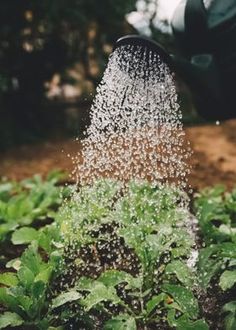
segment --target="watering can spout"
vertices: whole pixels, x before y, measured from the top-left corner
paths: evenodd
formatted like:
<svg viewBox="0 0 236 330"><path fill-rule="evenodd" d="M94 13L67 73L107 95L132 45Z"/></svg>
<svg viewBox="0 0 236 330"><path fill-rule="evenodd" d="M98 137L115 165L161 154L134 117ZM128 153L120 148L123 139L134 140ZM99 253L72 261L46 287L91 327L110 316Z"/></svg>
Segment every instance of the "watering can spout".
<svg viewBox="0 0 236 330"><path fill-rule="evenodd" d="M174 55L170 55L160 44L146 37L135 35L128 35L118 39L115 45L114 49L127 45L132 46L136 45L141 46L146 49L155 53L159 56L161 60L167 64L173 72L177 72L188 84L194 88L201 89L207 89L207 94L211 90L211 94L216 96L219 95L219 78L216 65L213 56L210 54L202 54L193 56L189 62L185 59Z"/></svg>
<svg viewBox="0 0 236 330"><path fill-rule="evenodd" d="M137 35L128 35L118 39L115 44L114 49L124 46L139 46L145 50L151 51L159 56L161 60L167 64L171 67L173 62L171 57L162 46L158 43L146 37Z"/></svg>
<svg viewBox="0 0 236 330"><path fill-rule="evenodd" d="M198 0L181 0L174 13L171 23L174 37L182 56L180 57L169 55L160 45L153 41L143 37L135 36L128 36L118 40L116 47L122 44L138 44L146 47L157 53L163 61L167 63L173 72L177 72L188 85L194 97L198 112L205 118L217 120L236 117L235 85L236 69L236 0L230 0L225 1L219 0L210 1Z"/></svg>
<svg viewBox="0 0 236 330"><path fill-rule="evenodd" d="M193 56L190 61L178 56L171 55L158 43L146 37L134 35L128 35L117 40L114 49L124 46L141 46L142 48L155 53L159 56L162 61L168 65L172 72L178 73L187 84L200 105L199 112L203 117L214 118L215 114L215 104L220 105L220 82L216 64L212 55L210 54L202 54ZM221 119L218 114L217 119ZM131 47L129 51L133 51Z"/></svg>

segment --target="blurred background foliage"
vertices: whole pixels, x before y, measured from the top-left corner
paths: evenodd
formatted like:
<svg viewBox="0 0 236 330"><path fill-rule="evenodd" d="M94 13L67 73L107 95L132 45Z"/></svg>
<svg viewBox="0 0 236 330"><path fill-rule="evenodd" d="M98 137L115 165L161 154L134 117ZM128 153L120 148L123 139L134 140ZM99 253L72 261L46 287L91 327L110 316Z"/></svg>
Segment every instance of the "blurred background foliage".
<svg viewBox="0 0 236 330"><path fill-rule="evenodd" d="M48 111L48 99L60 100L62 104L67 99L75 99L93 93L94 87L100 77L108 55L111 51L113 42L121 35L128 32L130 28L125 20L125 15L135 7L135 0L121 0L117 1L107 0L98 1L90 0L1 0L0 5L0 95L1 110L0 133L1 146L7 145L41 136L52 128L52 121L55 116L55 111Z"/></svg>
<svg viewBox="0 0 236 330"><path fill-rule="evenodd" d="M97 84L100 79L113 45L117 38L125 34L138 32L126 21L127 14L137 9L136 0L69 0L0 0L0 148L7 148L18 143L22 143L45 137L61 135L62 131L76 134L81 132L88 119L88 107ZM171 36L163 33L153 25L153 21L158 8L156 0L145 0L143 10L148 16L150 27L153 37L171 48L172 42Z"/></svg>

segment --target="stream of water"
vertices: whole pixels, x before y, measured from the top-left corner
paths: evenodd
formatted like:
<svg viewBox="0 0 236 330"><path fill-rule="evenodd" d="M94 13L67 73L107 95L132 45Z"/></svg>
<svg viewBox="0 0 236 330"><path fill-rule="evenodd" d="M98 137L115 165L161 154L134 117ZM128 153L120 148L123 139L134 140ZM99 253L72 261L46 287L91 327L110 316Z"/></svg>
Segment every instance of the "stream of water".
<svg viewBox="0 0 236 330"><path fill-rule="evenodd" d="M175 184L179 189L186 188L188 174L190 170L188 162L191 151L185 139L175 85L173 75L167 65L163 63L157 54L140 46L120 46L111 55L102 80L98 88L91 110L91 125L86 129L82 143L82 149L78 156L75 173L79 185L90 184L102 177L115 179L122 182L126 182L132 179L147 180L154 184Z"/></svg>

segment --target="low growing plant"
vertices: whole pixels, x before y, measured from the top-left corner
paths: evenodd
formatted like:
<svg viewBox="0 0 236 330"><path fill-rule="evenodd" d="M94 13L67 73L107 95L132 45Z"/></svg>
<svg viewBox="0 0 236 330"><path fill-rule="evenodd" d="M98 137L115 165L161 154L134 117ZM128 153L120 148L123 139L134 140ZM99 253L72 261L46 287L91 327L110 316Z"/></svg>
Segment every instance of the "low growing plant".
<svg viewBox="0 0 236 330"><path fill-rule="evenodd" d="M61 284L59 296L55 298L53 305L56 309L65 306L78 295L77 302L89 314L97 328L112 329L132 329L160 327L164 329L174 328L179 329L208 329L206 322L198 317L200 313L196 293L194 289L196 282L195 273L187 264L194 241L183 224L184 220L188 215L187 211L177 204L183 196L171 187L154 187L147 183L131 182L124 191L120 184L112 181L104 180L98 182L92 187L84 187L72 198L71 202L66 204L59 213L58 220L66 245L64 258L70 260L71 264L67 263L67 268L64 274L68 286Z"/></svg>
<svg viewBox="0 0 236 330"><path fill-rule="evenodd" d="M221 186L217 186L214 188L210 188L203 190L203 192L197 195L195 202L195 210L199 219L199 223L201 230L201 234L207 246L200 251L198 266L200 283L202 287L206 292L217 283L219 289L227 295L230 296L235 297L236 291L236 191L226 192L225 188ZM222 313L225 317L224 326L226 330L234 330L236 326L236 317L235 300L229 301L222 307Z"/></svg>
<svg viewBox="0 0 236 330"><path fill-rule="evenodd" d="M32 179L23 180L22 182L18 183L5 182L0 185L0 242L10 238L11 233L21 227L26 227L25 231L28 230L28 236L35 231L29 227L36 220L40 222L49 218L53 218L57 209L61 204L63 199L68 193L68 188L62 188L57 185L63 174L60 172L54 171L49 174L45 181L39 175L35 175Z"/></svg>
<svg viewBox="0 0 236 330"><path fill-rule="evenodd" d="M3 308L3 312L0 317L0 329L8 327L24 326L26 328L48 329L50 321L50 311L49 307L50 301L50 285L60 265L60 254L56 252L52 253L48 261L44 261L40 254L36 242L33 242L24 252L20 258L12 261L8 265L8 267L13 270L0 274L0 284L2 285L0 288L0 304Z"/></svg>

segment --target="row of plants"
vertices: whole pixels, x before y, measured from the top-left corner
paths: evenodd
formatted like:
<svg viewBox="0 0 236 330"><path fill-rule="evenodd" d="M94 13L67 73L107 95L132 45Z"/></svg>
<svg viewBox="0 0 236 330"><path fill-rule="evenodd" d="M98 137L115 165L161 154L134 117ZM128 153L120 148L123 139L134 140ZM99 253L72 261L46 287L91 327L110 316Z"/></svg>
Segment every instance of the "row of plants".
<svg viewBox="0 0 236 330"><path fill-rule="evenodd" d="M201 284L205 291L209 293L213 290L218 292L218 299L220 319L223 320L222 328L229 330L236 329L236 241L236 189L230 193L226 191L224 186L218 186L214 188L207 188L197 195L195 201L195 209L199 222L201 233L205 246L200 252L198 265Z"/></svg>
<svg viewBox="0 0 236 330"><path fill-rule="evenodd" d="M8 181L4 178L0 183L0 242L4 242L15 239L14 237L20 228L27 226L40 226L55 218L56 213L64 198L68 195L69 191L66 187L62 188L58 186L59 181L63 179L66 175L58 171L52 171L44 181L40 175L36 175L32 178L24 180L20 182ZM12 237L10 236L14 233Z"/></svg>
<svg viewBox="0 0 236 330"><path fill-rule="evenodd" d="M32 179L18 183L4 182L0 185L0 200L5 206L0 216L0 226L10 229L1 231L0 318L0 328L39 329L117 329L121 330L148 329L207 330L214 325L204 307L203 301L212 294L211 288L221 294L220 306L225 329L230 330L235 329L235 302L229 298L233 296L236 253L234 227L236 204L235 192L227 193L221 189L207 190L196 196L194 208L199 218L199 233L191 227L191 215L182 202L186 198L183 193L167 186L154 187L146 182L130 182L125 189L120 183L109 180L98 180L92 187L86 186L75 192L73 187L64 187L59 185L61 173L51 173L45 181L37 176ZM26 200L25 209L16 207L16 211L4 211L13 204L12 199ZM193 264L192 259L199 252L198 261ZM222 225L230 227L230 231L222 229Z"/></svg>

